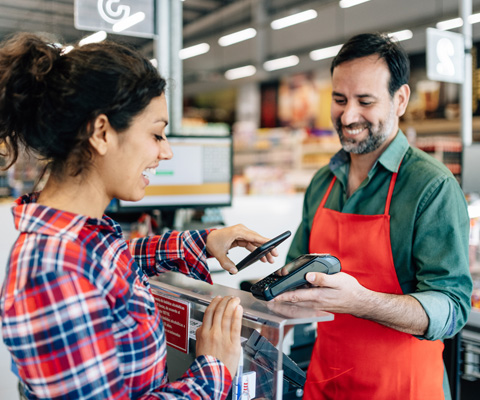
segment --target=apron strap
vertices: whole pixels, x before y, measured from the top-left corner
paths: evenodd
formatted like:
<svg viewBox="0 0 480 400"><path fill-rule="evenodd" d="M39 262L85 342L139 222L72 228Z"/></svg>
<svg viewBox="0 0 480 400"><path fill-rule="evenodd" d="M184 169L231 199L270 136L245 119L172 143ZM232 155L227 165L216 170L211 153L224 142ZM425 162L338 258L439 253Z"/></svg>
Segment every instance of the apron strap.
<svg viewBox="0 0 480 400"><path fill-rule="evenodd" d="M387 197L384 214L389 216L390 204L391 206L391 201L393 194L394 188L400 167L403 160L403 158L398 168L398 171L392 174Z"/></svg>
<svg viewBox="0 0 480 400"><path fill-rule="evenodd" d="M324 208L327 198L328 198L334 184L336 180L336 176L334 176L330 183L328 188L325 194L322 199L322 200L319 206L320 208Z"/></svg>
<svg viewBox="0 0 480 400"><path fill-rule="evenodd" d="M384 215L389 215L390 207L394 189L398 174L398 172L396 172L392 174L391 180L389 186L385 208ZM330 193L336 180L336 176L335 175L332 179L326 192L322 199L322 200L319 206L320 208L324 208L326 201L329 196ZM398 171L400 169L401 163L401 161L399 167Z"/></svg>

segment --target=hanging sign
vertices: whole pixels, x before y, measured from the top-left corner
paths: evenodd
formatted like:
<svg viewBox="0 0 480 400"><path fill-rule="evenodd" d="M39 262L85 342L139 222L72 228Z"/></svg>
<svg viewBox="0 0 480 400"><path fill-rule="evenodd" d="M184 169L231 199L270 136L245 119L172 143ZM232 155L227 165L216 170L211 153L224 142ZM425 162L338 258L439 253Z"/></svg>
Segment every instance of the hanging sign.
<svg viewBox="0 0 480 400"><path fill-rule="evenodd" d="M426 32L427 36L427 75L430 80L437 81L457 83L463 83L464 77L464 60L465 56L464 49L464 40L462 34L440 30L432 28L427 28Z"/></svg>
<svg viewBox="0 0 480 400"><path fill-rule="evenodd" d="M153 38L154 34L154 0L75 0L74 13L75 28L81 30L96 31L103 30L112 33L130 36Z"/></svg>

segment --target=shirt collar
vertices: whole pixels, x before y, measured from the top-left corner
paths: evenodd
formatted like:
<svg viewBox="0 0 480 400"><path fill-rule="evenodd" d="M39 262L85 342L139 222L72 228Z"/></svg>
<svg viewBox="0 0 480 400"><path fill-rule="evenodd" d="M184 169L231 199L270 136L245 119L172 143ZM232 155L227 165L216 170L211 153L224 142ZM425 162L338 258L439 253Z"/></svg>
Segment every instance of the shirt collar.
<svg viewBox="0 0 480 400"><path fill-rule="evenodd" d="M120 225L105 215L102 219L92 218L82 215L60 210L37 204L39 193L31 193L23 196L17 199L12 209L16 229L21 232L30 233L37 233L46 235L59 237L60 236L69 238L71 240L77 239L79 234L84 227L89 226L90 229L106 230L114 233L118 235L122 235Z"/></svg>
<svg viewBox="0 0 480 400"><path fill-rule="evenodd" d="M401 130L399 130L396 136L386 149L380 156L372 169L373 170L379 162L383 167L392 172L398 172L401 163L409 147L409 144L405 136ZM342 149L331 158L329 165L332 172L350 162L350 155Z"/></svg>

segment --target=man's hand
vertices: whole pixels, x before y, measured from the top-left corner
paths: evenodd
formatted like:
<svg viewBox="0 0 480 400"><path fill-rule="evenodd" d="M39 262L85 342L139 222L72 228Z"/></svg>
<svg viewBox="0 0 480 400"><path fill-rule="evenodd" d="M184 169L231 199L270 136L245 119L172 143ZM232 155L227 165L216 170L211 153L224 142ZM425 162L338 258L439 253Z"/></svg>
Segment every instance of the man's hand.
<svg viewBox="0 0 480 400"><path fill-rule="evenodd" d="M363 286L352 276L343 272L331 275L311 272L306 275L306 279L314 287L286 292L278 296L272 301L277 302L283 301L296 302L302 302L309 301L314 302L321 309L329 312L350 314L360 318L368 319L397 330L415 335L424 335L428 328L429 320L427 315L421 304L414 297L407 295L399 295L377 292L368 289Z"/></svg>

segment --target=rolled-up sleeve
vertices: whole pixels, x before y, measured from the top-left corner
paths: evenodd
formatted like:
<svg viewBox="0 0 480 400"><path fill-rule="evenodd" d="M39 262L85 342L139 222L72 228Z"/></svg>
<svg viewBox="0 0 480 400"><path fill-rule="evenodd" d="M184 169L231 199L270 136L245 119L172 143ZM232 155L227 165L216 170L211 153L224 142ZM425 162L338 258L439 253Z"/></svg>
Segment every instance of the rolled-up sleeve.
<svg viewBox="0 0 480 400"><path fill-rule="evenodd" d="M440 178L430 186L420 205L417 216L413 247L413 256L416 269L417 286L415 292L410 294L421 303L429 318L429 326L424 338L431 340L443 339L455 335L466 323L471 307L471 295L473 286L469 268L468 252L469 224L468 208L462 191L454 178L445 176Z"/></svg>
<svg viewBox="0 0 480 400"><path fill-rule="evenodd" d="M169 271L177 271L193 278L212 283L207 261L206 241L210 230L201 230L199 231L169 231L161 235L133 239L128 242L129 249L136 262L140 267L148 276L152 276Z"/></svg>

